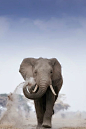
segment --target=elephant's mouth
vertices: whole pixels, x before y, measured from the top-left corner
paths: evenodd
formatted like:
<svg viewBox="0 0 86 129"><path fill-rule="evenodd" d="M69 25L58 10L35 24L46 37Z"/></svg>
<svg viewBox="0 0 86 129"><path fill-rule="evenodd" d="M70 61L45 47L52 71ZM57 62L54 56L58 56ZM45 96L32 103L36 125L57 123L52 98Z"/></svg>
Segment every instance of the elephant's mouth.
<svg viewBox="0 0 86 129"><path fill-rule="evenodd" d="M30 84L26 85L25 86L27 90L30 94L35 93L37 92L39 88L37 84L36 86L36 84L30 87L29 85Z"/></svg>
<svg viewBox="0 0 86 129"><path fill-rule="evenodd" d="M26 84L27 90L31 95L33 93L37 93L39 89L39 86L37 84L33 86L32 86L29 90L27 85ZM55 96L57 95L54 90L52 85L50 85L50 88L52 92Z"/></svg>

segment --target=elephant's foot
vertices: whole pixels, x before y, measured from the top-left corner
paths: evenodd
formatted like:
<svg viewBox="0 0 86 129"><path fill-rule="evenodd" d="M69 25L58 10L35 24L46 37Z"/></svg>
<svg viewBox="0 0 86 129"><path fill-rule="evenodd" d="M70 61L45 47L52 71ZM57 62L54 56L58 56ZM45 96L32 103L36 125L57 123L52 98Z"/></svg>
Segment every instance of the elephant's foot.
<svg viewBox="0 0 86 129"><path fill-rule="evenodd" d="M40 124L38 124L36 128L37 129L41 129L42 125Z"/></svg>
<svg viewBox="0 0 86 129"><path fill-rule="evenodd" d="M51 120L47 120L49 119L45 120L44 121L42 125L43 127L47 128L51 128L52 127L51 122Z"/></svg>
<svg viewBox="0 0 86 129"><path fill-rule="evenodd" d="M39 129L50 129L48 128L42 127Z"/></svg>

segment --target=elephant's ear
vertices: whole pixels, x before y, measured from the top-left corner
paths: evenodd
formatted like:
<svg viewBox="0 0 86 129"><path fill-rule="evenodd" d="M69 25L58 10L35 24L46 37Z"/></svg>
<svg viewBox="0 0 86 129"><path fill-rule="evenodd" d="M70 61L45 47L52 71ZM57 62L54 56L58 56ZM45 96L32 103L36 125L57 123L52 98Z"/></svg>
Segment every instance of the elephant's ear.
<svg viewBox="0 0 86 129"><path fill-rule="evenodd" d="M58 86L58 90L60 90L63 82L61 71L61 66L57 59L56 58L52 58L51 60L50 58L53 69L53 71L52 80L53 86Z"/></svg>
<svg viewBox="0 0 86 129"><path fill-rule="evenodd" d="M33 77L32 68L36 61L36 59L32 58L25 58L22 62L20 66L19 72L20 72L24 79L25 80L28 78Z"/></svg>

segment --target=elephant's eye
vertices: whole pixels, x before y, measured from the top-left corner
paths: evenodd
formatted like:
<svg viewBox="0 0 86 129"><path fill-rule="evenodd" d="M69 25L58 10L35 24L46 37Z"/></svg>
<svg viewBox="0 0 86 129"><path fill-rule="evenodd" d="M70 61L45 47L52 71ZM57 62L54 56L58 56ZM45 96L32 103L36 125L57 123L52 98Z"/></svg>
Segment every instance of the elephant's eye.
<svg viewBox="0 0 86 129"><path fill-rule="evenodd" d="M36 74L37 74L37 71L33 72Z"/></svg>

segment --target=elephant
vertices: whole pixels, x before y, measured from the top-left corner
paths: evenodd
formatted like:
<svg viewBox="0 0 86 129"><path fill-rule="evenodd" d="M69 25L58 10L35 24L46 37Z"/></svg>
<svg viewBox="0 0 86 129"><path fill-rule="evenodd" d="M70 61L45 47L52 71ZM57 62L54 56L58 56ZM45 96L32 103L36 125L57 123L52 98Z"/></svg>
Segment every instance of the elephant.
<svg viewBox="0 0 86 129"><path fill-rule="evenodd" d="M39 57L41 58L25 58L20 65L20 67L19 71L26 82L30 77L34 78L35 82L34 85L30 85L30 87L28 91L27 88L29 84L30 83L26 83L23 88L23 92L26 98L34 100L35 109L36 111L37 121L37 125L36 129L47 128L51 128L52 126L52 116L54 113L54 112L53 108L56 100L58 96L58 95L63 83L63 79L61 70L61 66L59 62L56 58L52 58L50 59Z"/></svg>

